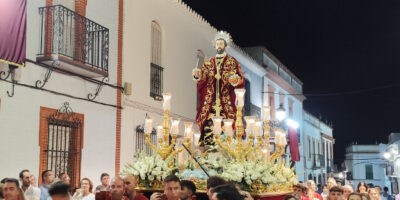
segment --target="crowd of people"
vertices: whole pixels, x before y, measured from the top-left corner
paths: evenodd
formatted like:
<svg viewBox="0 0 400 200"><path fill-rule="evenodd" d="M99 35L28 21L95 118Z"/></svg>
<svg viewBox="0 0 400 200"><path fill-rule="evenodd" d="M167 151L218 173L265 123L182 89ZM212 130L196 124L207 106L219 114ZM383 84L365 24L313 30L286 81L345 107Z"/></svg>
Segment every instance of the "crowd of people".
<svg viewBox="0 0 400 200"><path fill-rule="evenodd" d="M137 177L132 175L116 176L111 179L109 174L105 173L101 174L100 178L101 184L94 188L92 181L88 178L81 179L77 188L71 187L71 179L67 173L62 173L55 177L53 170L46 170L42 172L41 177L42 184L38 187L35 176L28 170L22 170L19 175L19 180L15 178L5 178L1 180L0 187L0 200L96 200L149 200L146 196L136 190ZM155 192L150 196L150 200L191 200L196 199L196 186L191 180L180 180L176 175L169 175L163 181L164 190L161 192ZM220 177L214 176L207 179L207 197L211 200L252 200L250 194L240 189L238 185L226 181Z"/></svg>
<svg viewBox="0 0 400 200"><path fill-rule="evenodd" d="M367 184L363 181L359 182L357 188L355 189L350 185L341 186L337 184L334 178L329 178L326 184L317 189L314 181L310 180L305 183L301 183L294 186L294 193L286 197L285 200L392 200L392 196L388 192L388 188L384 186L384 190L382 191L380 186L375 186L372 184ZM395 200L400 200L400 195L395 196Z"/></svg>
<svg viewBox="0 0 400 200"><path fill-rule="evenodd" d="M46 170L42 172L41 177L42 183L40 187L37 186L35 176L31 174L29 170L22 170L19 174L19 180L14 178L5 178L1 180L0 187L0 200L96 200L149 200L146 196L136 190L137 179L134 175L116 176L111 179L109 174L105 173L101 174L100 178L101 184L94 188L92 181L88 178L81 179L77 188L73 188L70 183L71 179L67 173L62 173L55 177L53 170ZM311 180L293 186L293 193L286 195L285 200L392 200L392 196L388 192L387 186L381 192L381 187L360 182L355 190L351 185L338 186L334 178L329 178L326 184L317 189L316 184ZM176 175L169 175L163 181L163 191L155 192L150 196L150 200L192 200L196 199L196 186L191 180L180 180ZM235 183L229 182L218 176L213 176L208 178L207 183L207 196L209 200L254 200L248 192L244 191ZM395 200L400 200L400 195L396 195Z"/></svg>

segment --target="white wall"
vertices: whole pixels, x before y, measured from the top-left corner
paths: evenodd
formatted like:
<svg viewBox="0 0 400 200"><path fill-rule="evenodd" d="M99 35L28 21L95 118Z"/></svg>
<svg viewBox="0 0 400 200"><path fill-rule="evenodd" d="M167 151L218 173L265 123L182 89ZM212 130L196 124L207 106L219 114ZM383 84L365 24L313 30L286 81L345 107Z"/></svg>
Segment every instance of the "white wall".
<svg viewBox="0 0 400 200"><path fill-rule="evenodd" d="M197 59L197 52L200 48L206 55L206 59L214 56L216 52L211 43L215 32L208 24L192 13L184 6L178 2L153 0L139 0L135 1L125 1L124 10L124 19L123 72L123 82L128 82L132 83L132 96L124 96L124 101L122 115L122 137L121 164L122 168L127 162L133 162L133 156L135 148L135 127L143 123L146 112L155 118L155 122L162 122L162 102L154 100L150 95L150 81L151 23L154 19L161 26L162 32L162 54L161 65L164 69L163 76L163 92L172 92L171 109L172 115L176 117L182 118L182 121L195 121L196 109L196 96L197 92L196 85L191 76L192 70L196 65ZM183 123L181 123L181 130L183 130Z"/></svg>
<svg viewBox="0 0 400 200"><path fill-rule="evenodd" d="M82 151L81 172L81 177L89 177L95 185L100 183L99 177L102 172L114 173L115 157L116 108L93 103L88 101L75 99L65 96L53 94L35 89L15 85L15 95L10 99L5 92L11 89L11 84L4 82L0 82L0 97L1 101L0 116L0 131L2 139L0 141L0 152L1 166L0 177L17 177L20 170L28 169L39 178L39 114L41 106L57 109L65 102L69 103L74 112L84 114L84 142ZM105 0L88 0L86 14L88 18L108 28L110 32L109 39L109 75L111 84L116 84L118 31L118 3ZM97 85L80 78L53 72L48 82L43 88L76 97L87 98L87 94L95 92ZM26 59L35 60L39 49L39 28L40 24L39 7L45 6L45 0L27 1L27 48ZM21 68L21 78L20 83L33 86L37 80L43 80L47 69L28 62L25 68ZM105 86L95 101L116 105L116 89ZM0 64L0 71L7 70L7 66Z"/></svg>

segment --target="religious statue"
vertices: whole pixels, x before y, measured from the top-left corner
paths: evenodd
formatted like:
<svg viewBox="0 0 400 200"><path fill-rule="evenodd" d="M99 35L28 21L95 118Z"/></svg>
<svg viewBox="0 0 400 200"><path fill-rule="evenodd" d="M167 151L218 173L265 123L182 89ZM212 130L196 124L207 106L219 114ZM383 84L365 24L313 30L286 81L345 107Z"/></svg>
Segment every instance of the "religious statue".
<svg viewBox="0 0 400 200"><path fill-rule="evenodd" d="M236 88L243 88L245 83L245 78L238 61L234 57L227 55L225 51L229 46L232 41L230 36L227 32L221 31L216 34L213 42L217 51L216 56L212 57L202 65L201 69L194 69L192 74L194 79L197 83L197 87L200 99L200 104L197 111L196 122L201 132L199 144L204 147L205 146L214 144L213 137L213 125L212 116L221 116L225 119L236 119L236 109L235 102L236 98L234 90Z"/></svg>

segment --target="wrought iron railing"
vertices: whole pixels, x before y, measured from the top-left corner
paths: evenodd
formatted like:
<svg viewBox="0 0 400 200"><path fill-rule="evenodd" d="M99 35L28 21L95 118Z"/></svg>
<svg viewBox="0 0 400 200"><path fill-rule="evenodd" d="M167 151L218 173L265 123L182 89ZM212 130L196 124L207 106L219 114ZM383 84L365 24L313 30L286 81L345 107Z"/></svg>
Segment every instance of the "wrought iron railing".
<svg viewBox="0 0 400 200"><path fill-rule="evenodd" d="M151 87L150 92L150 96L157 100L162 100L163 86L163 67L160 66L153 63L151 63L151 76L150 81Z"/></svg>
<svg viewBox="0 0 400 200"><path fill-rule="evenodd" d="M325 166L325 156L321 154L314 154L314 159L313 168L317 169L318 168L324 168Z"/></svg>
<svg viewBox="0 0 400 200"><path fill-rule="evenodd" d="M108 72L109 46L109 29L97 23L92 21L65 7L60 5L53 5L55 6L39 7L40 21L40 44L38 56L61 55L70 58L74 61L95 67L96 69Z"/></svg>

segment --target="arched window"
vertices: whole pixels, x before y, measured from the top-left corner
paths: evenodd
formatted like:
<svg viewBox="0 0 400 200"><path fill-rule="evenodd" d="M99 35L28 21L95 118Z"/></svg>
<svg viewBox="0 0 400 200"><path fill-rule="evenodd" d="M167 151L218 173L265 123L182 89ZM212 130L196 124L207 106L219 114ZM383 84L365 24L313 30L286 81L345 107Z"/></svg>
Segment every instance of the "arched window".
<svg viewBox="0 0 400 200"><path fill-rule="evenodd" d="M151 65L150 90L150 96L157 100L162 100L163 86L163 67L161 66L162 56L162 31L160 26L157 22L153 21L152 20L151 31L151 60L150 67Z"/></svg>
<svg viewBox="0 0 400 200"><path fill-rule="evenodd" d="M159 24L157 22L153 21L152 20L151 33L151 62L157 65L161 66L161 49L162 39L161 28Z"/></svg>

